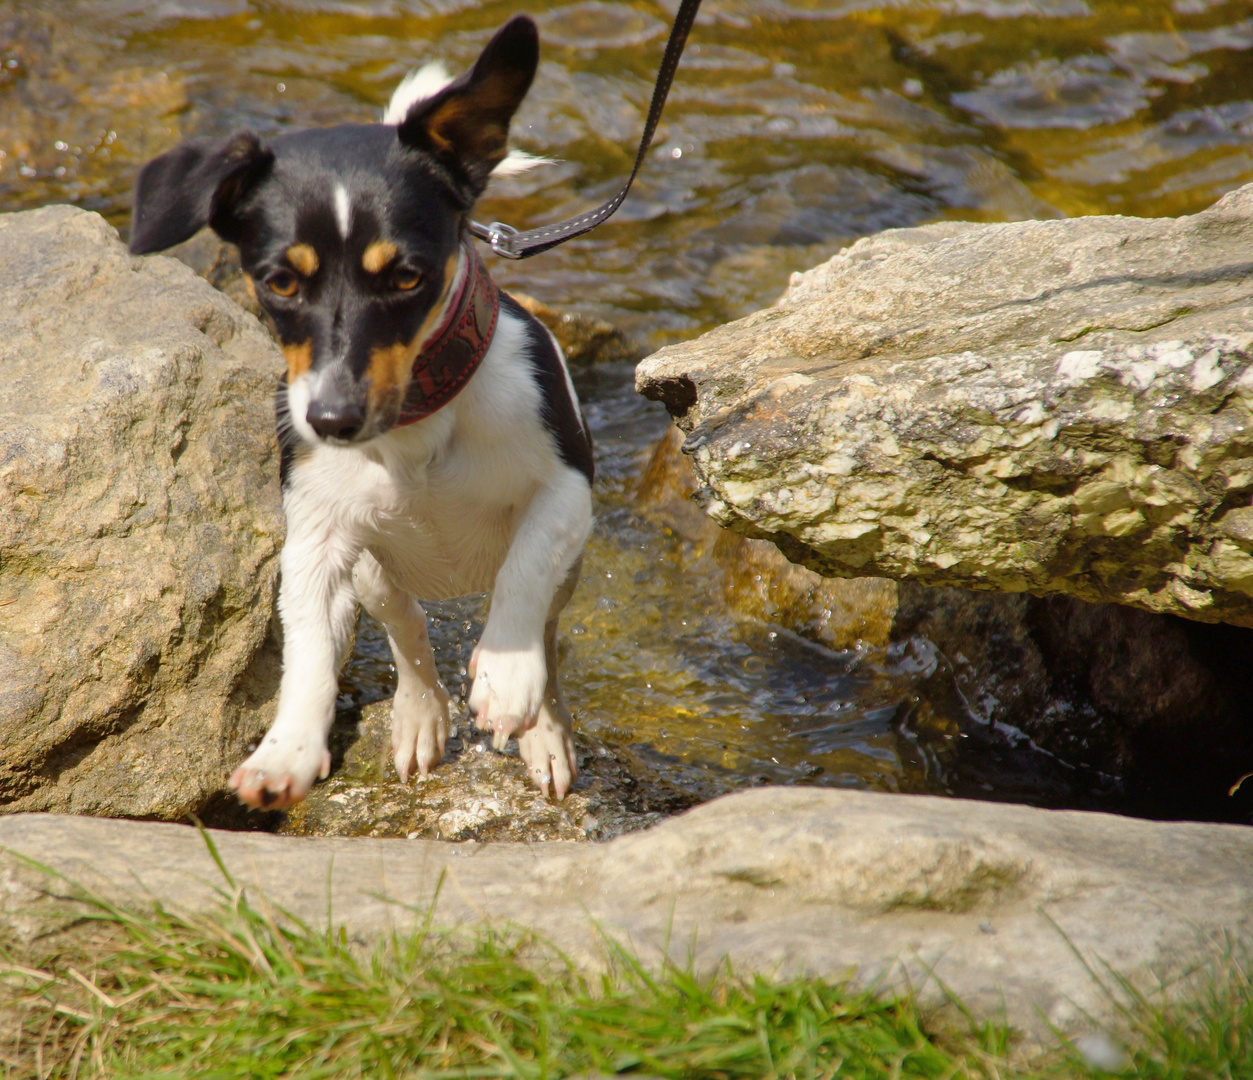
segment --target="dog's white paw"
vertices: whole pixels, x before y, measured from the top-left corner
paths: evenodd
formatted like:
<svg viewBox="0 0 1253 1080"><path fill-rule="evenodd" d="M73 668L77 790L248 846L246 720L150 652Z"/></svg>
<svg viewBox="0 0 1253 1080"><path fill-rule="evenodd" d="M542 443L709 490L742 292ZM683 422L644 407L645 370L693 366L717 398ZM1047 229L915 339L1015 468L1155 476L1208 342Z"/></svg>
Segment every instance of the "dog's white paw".
<svg viewBox="0 0 1253 1080"><path fill-rule="evenodd" d="M539 643L534 649L498 651L480 644L474 651L467 671L473 682L467 705L478 729L493 732L493 747L501 750L509 738L532 727L542 704L547 678L543 647Z"/></svg>
<svg viewBox="0 0 1253 1080"><path fill-rule="evenodd" d="M527 768L528 775L545 797L552 796L559 800L565 798L578 774L572 730L555 719L548 709L542 709L534 726L518 738L520 756Z"/></svg>
<svg viewBox="0 0 1253 1080"><path fill-rule="evenodd" d="M393 706L392 740L393 758L401 783L406 782L414 774L425 776L438 766L442 758L449 731L449 697L442 687L438 689L421 688L405 692L398 690Z"/></svg>
<svg viewBox="0 0 1253 1080"><path fill-rule="evenodd" d="M232 773L228 784L241 801L252 808L283 809L300 802L307 794L316 778L329 776L331 764L330 754L322 740L312 733L295 733L287 734L271 731L253 754Z"/></svg>

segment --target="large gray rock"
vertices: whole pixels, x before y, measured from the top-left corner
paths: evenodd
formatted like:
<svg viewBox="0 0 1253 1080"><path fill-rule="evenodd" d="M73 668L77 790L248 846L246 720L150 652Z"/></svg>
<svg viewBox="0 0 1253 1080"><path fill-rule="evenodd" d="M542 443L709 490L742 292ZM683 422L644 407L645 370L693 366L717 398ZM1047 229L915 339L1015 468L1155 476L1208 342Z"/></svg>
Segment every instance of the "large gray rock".
<svg viewBox="0 0 1253 1080"><path fill-rule="evenodd" d="M0 216L0 807L174 819L204 806L223 790L229 769L267 724L278 669L270 629L279 548L283 533L271 400L282 359L257 321L172 258L132 258L103 218L68 206Z"/></svg>
<svg viewBox="0 0 1253 1080"><path fill-rule="evenodd" d="M638 366L637 385L645 395L663 400L683 429L703 482L706 508L719 522L747 535L774 540L794 560L834 576L870 576L1011 592L1064 592L1090 601L1113 601L1202 620L1253 626L1253 380L1248 346L1253 340L1253 188L1244 188L1200 214L1175 220L1109 217L988 225L947 223L868 237L795 280L777 306L656 354Z"/></svg>
<svg viewBox="0 0 1253 1080"><path fill-rule="evenodd" d="M803 973L868 982L886 973L891 986L906 975L935 1002L939 979L982 1015L1006 1014L1013 1024L1046 1037L1045 1020L1071 1031L1113 1014L1112 1002L1090 974L1108 965L1147 988L1216 956L1223 935L1253 944L1253 830L1239 826L1149 823L1110 816L928 798L814 789L754 789L714 801L650 829L601 844L449 844L425 840L303 839L221 832L212 835L225 863L241 884L259 886L273 903L319 927L328 913L357 940L368 941L420 920L433 901L437 927L485 921L538 929L583 968L603 964L602 933L630 941L648 963L664 949L706 971L728 956L738 972ZM189 827L22 814L0 820L0 844L114 898L204 910L221 881L202 839ZM68 919L62 882L48 892L44 874L14 859L0 859L0 924L29 939Z"/></svg>

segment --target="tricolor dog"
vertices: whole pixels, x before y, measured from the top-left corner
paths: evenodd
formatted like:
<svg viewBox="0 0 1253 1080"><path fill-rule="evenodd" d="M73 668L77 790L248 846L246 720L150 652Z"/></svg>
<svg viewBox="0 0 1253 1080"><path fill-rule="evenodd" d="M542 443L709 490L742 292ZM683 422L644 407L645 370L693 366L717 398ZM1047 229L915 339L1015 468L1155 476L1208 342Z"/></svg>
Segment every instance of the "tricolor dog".
<svg viewBox="0 0 1253 1080"><path fill-rule="evenodd" d="M470 665L469 711L500 747L513 735L533 781L547 794L564 797L577 774L570 719L555 667L557 619L575 586L591 521L592 443L559 348L548 331L492 283L468 236L469 214L494 170L505 166L510 121L531 84L539 60L536 24L519 15L497 32L469 72L452 82L421 73L398 88L382 124L345 124L263 139L247 131L219 141L191 140L146 164L138 177L131 251L138 254L168 249L207 225L239 248L242 266L281 343L288 370L276 398L287 534L281 557L280 612L284 632L283 671L276 720L259 746L230 776L230 785L248 806L284 807L298 802L330 767L327 739L337 695L337 675L352 634L358 601L388 630L397 672L392 734L395 766L402 780L431 771L440 762L449 728L449 698L438 677L418 596L434 600L490 590L490 613Z"/></svg>

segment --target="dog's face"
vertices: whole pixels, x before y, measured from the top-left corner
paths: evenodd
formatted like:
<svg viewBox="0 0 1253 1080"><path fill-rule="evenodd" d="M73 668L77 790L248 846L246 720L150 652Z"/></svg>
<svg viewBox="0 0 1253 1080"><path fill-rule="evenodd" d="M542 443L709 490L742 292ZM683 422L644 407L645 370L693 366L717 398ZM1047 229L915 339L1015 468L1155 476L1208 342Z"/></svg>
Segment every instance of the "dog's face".
<svg viewBox="0 0 1253 1080"><path fill-rule="evenodd" d="M399 415L417 352L436 330L457 279L468 213L506 152L509 122L530 86L539 59L535 23L519 15L497 32L470 72L414 106L400 124L341 125L281 136L266 144L248 131L217 142L190 141L145 165L137 182L131 252L159 251L187 239L206 224L240 249L241 263L257 299L271 319L287 360L287 417L304 442L361 443L388 431Z"/></svg>

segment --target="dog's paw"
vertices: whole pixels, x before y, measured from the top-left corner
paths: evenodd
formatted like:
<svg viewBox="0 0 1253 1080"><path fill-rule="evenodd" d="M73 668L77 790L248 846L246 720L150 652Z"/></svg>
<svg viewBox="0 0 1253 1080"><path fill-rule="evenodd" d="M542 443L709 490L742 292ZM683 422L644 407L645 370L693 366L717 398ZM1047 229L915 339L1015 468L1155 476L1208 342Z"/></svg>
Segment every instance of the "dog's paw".
<svg viewBox="0 0 1253 1080"><path fill-rule="evenodd" d="M318 737L311 734L285 736L270 732L254 753L230 775L229 785L243 803L252 808L283 809L300 802L307 794L316 778L329 776L331 764L330 753Z"/></svg>
<svg viewBox="0 0 1253 1080"><path fill-rule="evenodd" d="M391 737L394 763L401 782L406 782L414 774L425 776L438 766L442 758L449 731L449 697L442 687L437 690L417 689L404 693L398 691L393 706L393 717Z"/></svg>
<svg viewBox="0 0 1253 1080"><path fill-rule="evenodd" d="M578 774L574 742L571 729L557 720L545 709L540 711L536 725L518 738L519 751L530 778L546 797L552 796L559 800L565 798Z"/></svg>
<svg viewBox="0 0 1253 1080"><path fill-rule="evenodd" d="M473 652L468 672L473 681L467 705L478 729L493 732L493 747L502 750L508 738L532 728L542 704L547 678L543 646L525 650L498 651L480 644Z"/></svg>

